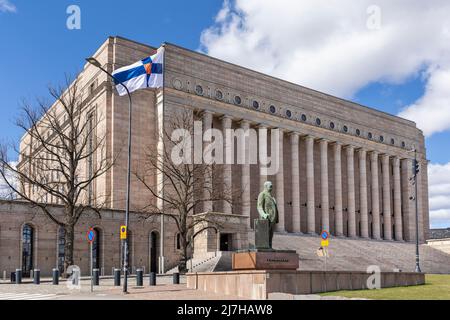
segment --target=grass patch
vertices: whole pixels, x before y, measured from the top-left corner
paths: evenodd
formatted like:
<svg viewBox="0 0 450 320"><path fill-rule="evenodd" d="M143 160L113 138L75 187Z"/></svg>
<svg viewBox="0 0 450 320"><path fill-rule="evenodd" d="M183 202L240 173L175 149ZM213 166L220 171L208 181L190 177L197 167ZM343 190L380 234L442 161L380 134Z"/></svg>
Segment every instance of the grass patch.
<svg viewBox="0 0 450 320"><path fill-rule="evenodd" d="M378 300L450 300L450 275L426 275L426 284L417 286L403 287L387 288L376 290L371 290L339 291L320 294L322 296L339 296L351 298L362 298Z"/></svg>

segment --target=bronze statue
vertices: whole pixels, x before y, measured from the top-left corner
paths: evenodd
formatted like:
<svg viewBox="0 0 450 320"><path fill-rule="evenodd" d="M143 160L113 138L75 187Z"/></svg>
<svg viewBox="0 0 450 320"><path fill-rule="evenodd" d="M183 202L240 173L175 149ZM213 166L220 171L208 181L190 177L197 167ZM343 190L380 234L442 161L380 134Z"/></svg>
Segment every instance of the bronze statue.
<svg viewBox="0 0 450 320"><path fill-rule="evenodd" d="M278 213L277 204L275 199L272 195L272 191L273 187L272 182L268 181L264 183L264 190L260 193L258 197L257 208L261 220L267 220L269 224L269 247L272 248L272 242L275 225L279 222L278 217Z"/></svg>

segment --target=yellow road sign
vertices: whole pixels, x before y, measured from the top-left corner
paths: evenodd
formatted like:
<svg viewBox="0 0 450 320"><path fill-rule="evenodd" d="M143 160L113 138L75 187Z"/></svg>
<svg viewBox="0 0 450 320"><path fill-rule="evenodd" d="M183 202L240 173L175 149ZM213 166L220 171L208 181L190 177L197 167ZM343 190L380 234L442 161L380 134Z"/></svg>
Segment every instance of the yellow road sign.
<svg viewBox="0 0 450 320"><path fill-rule="evenodd" d="M328 247L329 245L329 240L328 239L326 240L322 240L321 242L321 246L324 247Z"/></svg>
<svg viewBox="0 0 450 320"><path fill-rule="evenodd" d="M120 239L123 240L127 239L127 227L125 226L121 226L120 229Z"/></svg>

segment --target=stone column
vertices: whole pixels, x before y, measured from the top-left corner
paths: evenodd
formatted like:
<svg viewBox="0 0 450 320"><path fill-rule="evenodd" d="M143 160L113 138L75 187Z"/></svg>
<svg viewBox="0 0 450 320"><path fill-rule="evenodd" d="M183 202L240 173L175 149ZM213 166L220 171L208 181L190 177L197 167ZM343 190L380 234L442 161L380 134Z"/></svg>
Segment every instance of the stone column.
<svg viewBox="0 0 450 320"><path fill-rule="evenodd" d="M321 175L321 202L322 224L322 230L330 231L329 224L329 206L328 173L328 141L324 139L320 141L321 169L320 168Z"/></svg>
<svg viewBox="0 0 450 320"><path fill-rule="evenodd" d="M383 189L383 210L384 232L384 240L392 240L392 232L391 209L391 199L390 176L390 157L384 153L382 156L382 167Z"/></svg>
<svg viewBox="0 0 450 320"><path fill-rule="evenodd" d="M369 238L368 212L367 183L367 168L366 164L367 154L366 150L360 148L359 152L359 165L360 185L359 183L360 189L360 206L361 236L363 238Z"/></svg>
<svg viewBox="0 0 450 320"><path fill-rule="evenodd" d="M284 134L283 130L279 129L278 151L278 155L279 167L276 176L276 198L278 210L279 222L276 226L276 232L285 232L285 221L284 208L285 204L284 193L284 180L283 157L284 147L283 149L284 143ZM272 148L272 155L274 154Z"/></svg>
<svg viewBox="0 0 450 320"><path fill-rule="evenodd" d="M348 201L348 237L352 238L356 238L356 227L355 204L355 188L354 165L354 147L349 145L350 146L346 146L347 168L347 187L348 193L347 197Z"/></svg>
<svg viewBox="0 0 450 320"><path fill-rule="evenodd" d="M291 170L292 192L292 227L294 233L301 233L300 205L300 184L299 161L299 134L295 132L290 134L291 148Z"/></svg>
<svg viewBox="0 0 450 320"><path fill-rule="evenodd" d="M380 220L379 197L379 191L378 168L378 154L375 150L371 154L371 190L372 202L371 200L372 206L372 219L373 233L372 237L377 240L381 239L380 224Z"/></svg>
<svg viewBox="0 0 450 320"><path fill-rule="evenodd" d="M249 217L248 222L249 229L251 225L250 217L251 209L251 204L250 181L250 166L249 143L249 135L246 135L246 138L244 139L245 147L244 164L241 165L242 170L241 173L241 180L242 202L242 215ZM243 120L240 124L242 129L245 131L248 131L250 127L249 122Z"/></svg>
<svg viewBox="0 0 450 320"><path fill-rule="evenodd" d="M208 165L204 173L204 179L203 184L204 182L203 193L203 199L211 199L212 185L213 181L212 178L212 174L211 167ZM203 111L203 133L212 128L213 114L208 111ZM203 212L209 212L213 211L213 202L208 200L203 203ZM203 143L203 150L205 150L207 143Z"/></svg>
<svg viewBox="0 0 450 320"><path fill-rule="evenodd" d="M308 234L316 234L315 225L315 196L314 165L314 138L310 136L305 137L306 151L306 167L307 189L307 230Z"/></svg>
<svg viewBox="0 0 450 320"><path fill-rule="evenodd" d="M232 149L233 143L227 139L226 131L232 128L232 117L225 115L222 118L222 126L224 141L224 154L223 177L223 187L225 190L232 191L232 166L231 168L233 151ZM223 200L222 203L223 212L228 214L232 214L232 207L230 201ZM231 201L232 192L227 192L229 195Z"/></svg>
<svg viewBox="0 0 450 320"><path fill-rule="evenodd" d="M335 202L334 206L335 220L335 235L342 237L343 235L343 224L342 201L342 177L341 158L341 154L342 146L339 142L335 142L334 147L334 186Z"/></svg>
<svg viewBox="0 0 450 320"><path fill-rule="evenodd" d="M259 190L257 191L261 192L264 188L264 184L267 180L268 178L266 174L261 171L266 168L266 165L263 165L262 160L263 159L259 158L259 169L260 167L259 176ZM266 130L267 135L266 136L266 141L263 142L260 138L260 136L258 133L258 139L259 149L257 150L261 150L264 146L265 144L266 151L267 149L266 156L268 156L268 147L267 142L268 136L267 138L268 133L268 129L267 127L263 125L259 125L258 129L262 130ZM266 161L266 159L263 160Z"/></svg>
<svg viewBox="0 0 450 320"><path fill-rule="evenodd" d="M394 190L394 212L395 234L395 240L400 241L404 240L403 239L402 216L401 211L402 207L401 200L401 190L400 167L400 159L397 157L393 157L393 168Z"/></svg>

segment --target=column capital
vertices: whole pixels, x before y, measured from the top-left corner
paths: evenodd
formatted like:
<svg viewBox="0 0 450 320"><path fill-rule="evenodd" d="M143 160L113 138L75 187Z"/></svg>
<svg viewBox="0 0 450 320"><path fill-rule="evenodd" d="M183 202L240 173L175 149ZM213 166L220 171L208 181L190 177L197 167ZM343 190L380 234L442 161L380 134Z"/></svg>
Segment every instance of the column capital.
<svg viewBox="0 0 450 320"><path fill-rule="evenodd" d="M250 121L245 119L240 119L242 120L238 121L238 124L242 127L249 128L250 126Z"/></svg>
<svg viewBox="0 0 450 320"><path fill-rule="evenodd" d="M329 144L330 142L331 141L325 138L323 138L319 139L320 144L321 143L325 143Z"/></svg>
<svg viewBox="0 0 450 320"><path fill-rule="evenodd" d="M385 153L381 154L380 155L380 156L383 160L388 159L388 160L392 157L388 154Z"/></svg>
<svg viewBox="0 0 450 320"><path fill-rule="evenodd" d="M332 145L336 147L337 146L338 146L342 147L343 145L341 142L337 141L333 141L329 143L331 144L329 145Z"/></svg>
<svg viewBox="0 0 450 320"><path fill-rule="evenodd" d="M294 137L300 137L300 133L299 133L295 131L292 131L288 133L289 136Z"/></svg>
<svg viewBox="0 0 450 320"><path fill-rule="evenodd" d="M209 110L202 110L200 113L201 116L211 115L215 115L213 114L215 113Z"/></svg>
<svg viewBox="0 0 450 320"><path fill-rule="evenodd" d="M351 145L346 145L345 144L344 149L348 151L354 150L353 151L355 150L355 146Z"/></svg>
<svg viewBox="0 0 450 320"><path fill-rule="evenodd" d="M224 114L220 116L219 119L222 120L226 120L224 119L230 120L234 120L234 117L230 115Z"/></svg>
<svg viewBox="0 0 450 320"><path fill-rule="evenodd" d="M305 140L313 140L314 142L315 138L315 137L311 135L306 135L302 138Z"/></svg>
<svg viewBox="0 0 450 320"><path fill-rule="evenodd" d="M372 150L370 151L369 152L371 157L378 157L379 156L379 152L377 151Z"/></svg>
<svg viewBox="0 0 450 320"><path fill-rule="evenodd" d="M359 153L363 153L367 154L368 150L367 149L363 147L360 147L355 150Z"/></svg>

